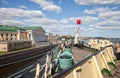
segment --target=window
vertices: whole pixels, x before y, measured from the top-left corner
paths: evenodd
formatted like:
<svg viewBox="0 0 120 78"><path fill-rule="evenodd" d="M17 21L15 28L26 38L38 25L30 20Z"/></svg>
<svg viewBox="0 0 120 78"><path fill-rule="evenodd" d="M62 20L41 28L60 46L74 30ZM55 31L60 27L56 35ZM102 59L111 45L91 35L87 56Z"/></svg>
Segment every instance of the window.
<svg viewBox="0 0 120 78"><path fill-rule="evenodd" d="M12 32L11 35L12 37Z"/></svg>
<svg viewBox="0 0 120 78"><path fill-rule="evenodd" d="M6 36L8 36L8 33L6 33Z"/></svg>
<svg viewBox="0 0 120 78"><path fill-rule="evenodd" d="M9 44L10 49L11 48L11 44Z"/></svg>
<svg viewBox="0 0 120 78"><path fill-rule="evenodd" d="M8 38L5 39L8 40Z"/></svg>
<svg viewBox="0 0 120 78"><path fill-rule="evenodd" d="M3 36L3 34L0 35Z"/></svg>

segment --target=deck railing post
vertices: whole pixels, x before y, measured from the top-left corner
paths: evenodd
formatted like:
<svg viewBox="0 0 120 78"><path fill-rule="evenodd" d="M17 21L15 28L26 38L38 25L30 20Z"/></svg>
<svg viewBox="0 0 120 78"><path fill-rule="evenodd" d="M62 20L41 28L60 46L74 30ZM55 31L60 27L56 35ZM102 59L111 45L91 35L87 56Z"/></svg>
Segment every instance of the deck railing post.
<svg viewBox="0 0 120 78"><path fill-rule="evenodd" d="M112 61L115 65L114 59L113 61L112 55L109 51L108 47L106 50L107 50L107 53L109 57L111 59L111 63Z"/></svg>
<svg viewBox="0 0 120 78"><path fill-rule="evenodd" d="M34 78L39 78L40 68L39 62L36 66L36 73Z"/></svg>
<svg viewBox="0 0 120 78"><path fill-rule="evenodd" d="M101 55L103 59L105 65L108 70L110 70L110 69L105 58L103 54L103 52L100 52Z"/></svg>
<svg viewBox="0 0 120 78"><path fill-rule="evenodd" d="M101 71L96 58L95 56L92 56L94 64L95 64L96 68L97 71L96 71L98 74L99 78L103 78Z"/></svg>
<svg viewBox="0 0 120 78"><path fill-rule="evenodd" d="M76 70L74 68L73 72L74 78L77 78Z"/></svg>
<svg viewBox="0 0 120 78"><path fill-rule="evenodd" d="M45 69L44 75L45 73L44 78L47 78L47 73L48 65L49 55L47 53L46 62L45 66L46 64Z"/></svg>

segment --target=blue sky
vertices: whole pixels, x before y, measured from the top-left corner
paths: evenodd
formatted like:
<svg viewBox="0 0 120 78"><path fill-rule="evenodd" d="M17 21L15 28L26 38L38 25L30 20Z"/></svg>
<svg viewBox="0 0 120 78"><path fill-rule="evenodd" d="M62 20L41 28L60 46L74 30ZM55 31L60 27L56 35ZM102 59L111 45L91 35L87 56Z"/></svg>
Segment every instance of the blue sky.
<svg viewBox="0 0 120 78"><path fill-rule="evenodd" d="M25 26L42 26L45 30L46 32L50 32L56 34L63 35L67 35L69 34L74 35L77 26L76 23L76 19L81 19L83 24L79 25L80 30L79 31L79 36L91 36L114 37L120 37L120 5L120 0L0 0L0 24L6 25Z"/></svg>

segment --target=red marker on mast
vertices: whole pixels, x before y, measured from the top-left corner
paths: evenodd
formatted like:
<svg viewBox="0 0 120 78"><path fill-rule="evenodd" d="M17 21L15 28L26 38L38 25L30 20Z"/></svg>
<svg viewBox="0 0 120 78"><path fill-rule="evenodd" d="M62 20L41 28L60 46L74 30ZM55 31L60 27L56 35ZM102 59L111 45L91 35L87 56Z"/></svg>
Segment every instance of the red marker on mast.
<svg viewBox="0 0 120 78"><path fill-rule="evenodd" d="M81 24L81 19L77 19L76 22L77 25Z"/></svg>

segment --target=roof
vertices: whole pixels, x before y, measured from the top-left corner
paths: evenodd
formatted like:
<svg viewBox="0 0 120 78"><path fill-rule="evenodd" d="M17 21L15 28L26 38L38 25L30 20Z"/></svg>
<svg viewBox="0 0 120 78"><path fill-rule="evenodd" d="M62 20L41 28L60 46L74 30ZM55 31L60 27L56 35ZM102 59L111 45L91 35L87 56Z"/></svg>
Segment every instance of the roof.
<svg viewBox="0 0 120 78"><path fill-rule="evenodd" d="M27 27L23 27L23 29L28 30L35 30L39 28L40 29L44 32L46 31L41 27L39 26L25 26Z"/></svg>
<svg viewBox="0 0 120 78"><path fill-rule="evenodd" d="M17 26L12 26L4 25L0 25L0 30L3 31L12 31L23 30L23 29Z"/></svg>
<svg viewBox="0 0 120 78"><path fill-rule="evenodd" d="M18 26L12 26L4 25L0 25L0 31L11 31L24 30L33 30L40 29L40 31L45 32L45 31L42 27L38 26L30 26L22 27L22 28Z"/></svg>

